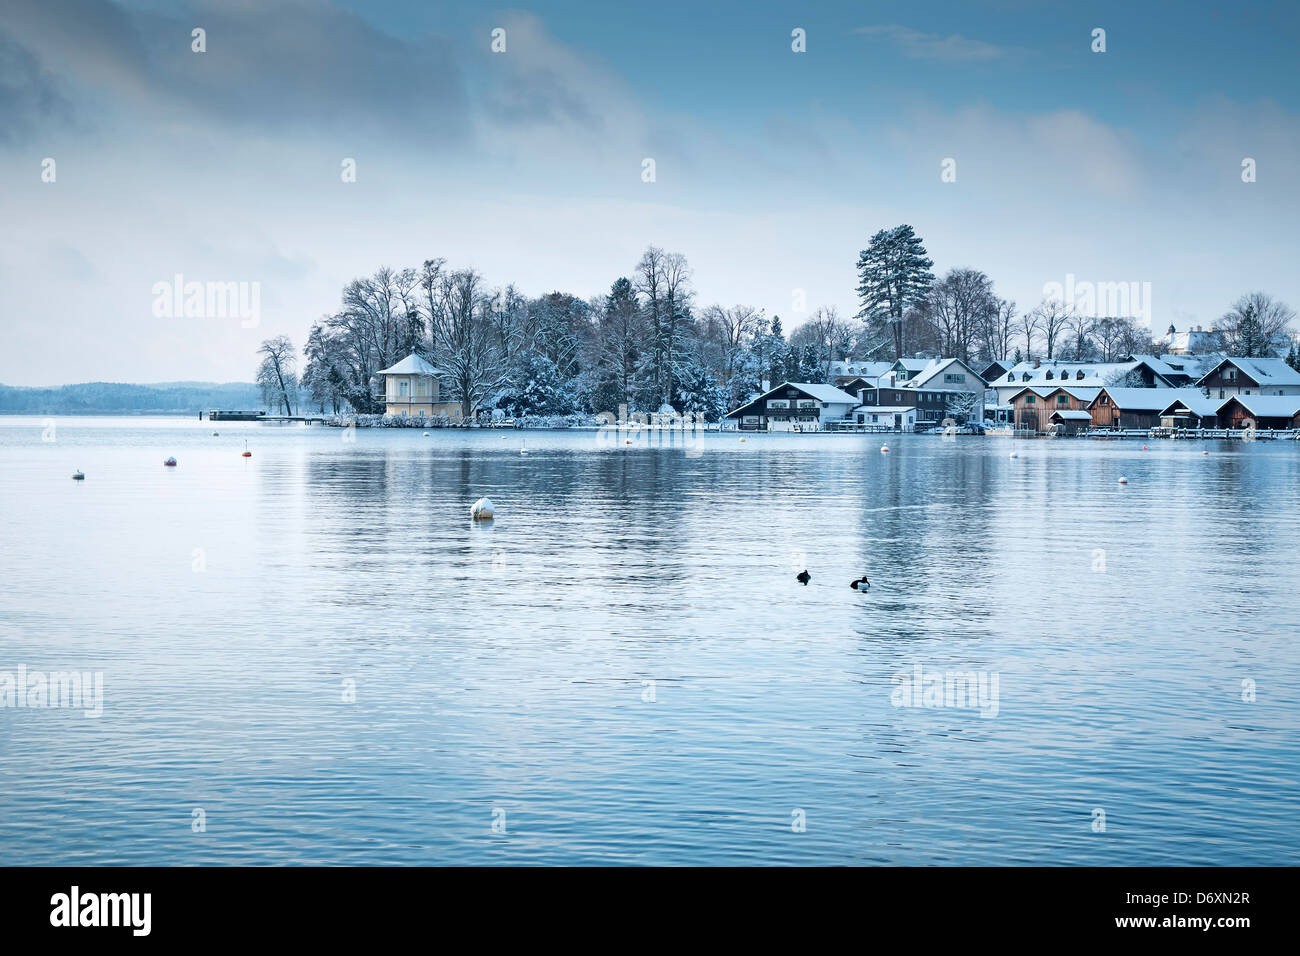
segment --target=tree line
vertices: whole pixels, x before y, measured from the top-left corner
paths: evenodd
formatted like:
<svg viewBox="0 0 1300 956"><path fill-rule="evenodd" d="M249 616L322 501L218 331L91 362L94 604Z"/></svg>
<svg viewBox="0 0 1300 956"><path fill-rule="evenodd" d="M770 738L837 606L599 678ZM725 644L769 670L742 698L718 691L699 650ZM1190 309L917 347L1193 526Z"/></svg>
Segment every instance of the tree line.
<svg viewBox="0 0 1300 956"><path fill-rule="evenodd" d="M439 369L443 398L460 402L471 418L495 409L514 416L672 409L714 420L768 386L785 381L826 382L834 360L891 360L918 353L960 358L969 362L1033 358L1106 361L1153 350L1151 330L1126 317L1093 318L1050 298L1024 312L996 294L991 277L974 268L954 268L938 278L920 237L906 224L875 233L857 259L860 311L849 320L832 307L821 308L787 335L780 318L752 305L699 304L686 256L648 246L629 275L617 278L606 293L585 298L558 290L530 299L513 285L492 288L474 268L454 268L441 258L425 260L419 268L381 268L344 286L339 309L312 324L303 352L301 374L293 344L283 336L263 342L257 380L267 404L291 412L295 403L333 412L383 413L383 386L376 373L415 352ZM1270 355L1289 329L1294 312L1264 293L1252 293L1237 302L1218 324L1223 349L1237 355Z"/></svg>

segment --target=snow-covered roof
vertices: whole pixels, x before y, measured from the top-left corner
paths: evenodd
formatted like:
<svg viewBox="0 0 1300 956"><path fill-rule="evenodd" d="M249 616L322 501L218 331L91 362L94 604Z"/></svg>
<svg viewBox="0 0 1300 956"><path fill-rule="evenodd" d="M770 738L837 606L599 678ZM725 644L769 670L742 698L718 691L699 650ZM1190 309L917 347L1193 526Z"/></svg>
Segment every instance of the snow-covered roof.
<svg viewBox="0 0 1300 956"><path fill-rule="evenodd" d="M846 404L852 406L859 404L859 399L831 385L815 383L786 382L765 392L727 413L728 416L736 415L745 409L776 394L792 388L799 390L818 401L830 404Z"/></svg>
<svg viewBox="0 0 1300 956"><path fill-rule="evenodd" d="M1106 387L1104 391L1114 406L1122 410L1142 410L1161 411L1176 399L1185 396L1193 398L1202 396L1201 390L1194 388L1146 388Z"/></svg>
<svg viewBox="0 0 1300 956"><path fill-rule="evenodd" d="M924 369L912 376L905 384L910 387L923 387L925 383L955 365L960 367L970 374L975 380L969 384L983 387L984 382L979 372L958 358L932 360Z"/></svg>
<svg viewBox="0 0 1300 956"><path fill-rule="evenodd" d="M820 401L833 404L840 403L847 403L855 406L858 402L858 398L828 384L804 383L786 383L784 387L794 387L801 390Z"/></svg>
<svg viewBox="0 0 1300 956"><path fill-rule="evenodd" d="M854 413L860 413L864 412L879 413L898 413L916 411L916 406L885 406L861 405L851 411Z"/></svg>
<svg viewBox="0 0 1300 956"><path fill-rule="evenodd" d="M898 366L908 371L913 373L922 371L930 364L936 360L925 358L902 358L891 364L891 367Z"/></svg>
<svg viewBox="0 0 1300 956"><path fill-rule="evenodd" d="M1300 412L1300 395L1237 395L1221 401L1219 406L1220 410L1233 401L1237 402L1253 415L1259 417L1292 417Z"/></svg>
<svg viewBox="0 0 1300 956"><path fill-rule="evenodd" d="M1079 409L1060 409L1053 412L1051 417L1060 417L1067 420L1086 420L1091 421L1091 414L1087 411Z"/></svg>
<svg viewBox="0 0 1300 956"><path fill-rule="evenodd" d="M429 375L434 376L441 374L437 369L421 357L413 353L387 369L380 370L377 374L383 375L392 374L396 375L407 374Z"/></svg>
<svg viewBox="0 0 1300 956"><path fill-rule="evenodd" d="M1174 390L1160 390L1161 396L1175 396L1160 410L1162 414L1169 412L1174 406L1180 404L1198 417L1203 417L1216 415L1220 407L1225 403L1225 399L1213 398L1204 396L1199 389L1178 389Z"/></svg>
<svg viewBox="0 0 1300 956"><path fill-rule="evenodd" d="M1042 385L1025 385L1011 396L1012 401L1026 391L1030 391L1041 397L1047 397L1059 390L1063 390L1068 394L1083 402L1090 402L1095 399L1103 387L1070 384L1064 385L1054 385L1049 383Z"/></svg>
<svg viewBox="0 0 1300 956"><path fill-rule="evenodd" d="M1211 374L1224 364L1229 363L1235 366L1256 381L1261 387L1276 386L1300 386L1300 372L1290 367L1283 359L1271 358L1251 358L1227 357L1206 372L1202 379Z"/></svg>
<svg viewBox="0 0 1300 956"><path fill-rule="evenodd" d="M830 366L830 375L836 377L853 377L876 378L889 371L894 363L887 361L848 361L831 361Z"/></svg>
<svg viewBox="0 0 1300 956"><path fill-rule="evenodd" d="M993 387L1004 388L1016 385L1035 385L1060 381L1065 381L1083 387L1103 387L1107 382L1144 366L1151 369L1158 377L1157 384L1165 386L1169 385L1164 373L1149 361L1140 358L1131 361L1104 363L1093 363L1060 361L1044 362L1036 369L1031 362L1021 362L989 384ZM1080 372L1084 373L1082 380L1078 377Z"/></svg>

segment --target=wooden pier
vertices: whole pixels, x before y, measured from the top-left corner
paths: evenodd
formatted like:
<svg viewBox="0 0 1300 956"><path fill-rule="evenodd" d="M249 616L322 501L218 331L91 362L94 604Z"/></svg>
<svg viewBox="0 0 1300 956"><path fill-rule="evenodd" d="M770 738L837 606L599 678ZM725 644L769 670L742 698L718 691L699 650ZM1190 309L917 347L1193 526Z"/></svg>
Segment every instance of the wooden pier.
<svg viewBox="0 0 1300 956"><path fill-rule="evenodd" d="M238 421L259 422L325 424L325 417L269 415L262 411L234 410L211 410L206 413L209 421ZM201 421L205 415L201 411L199 415Z"/></svg>

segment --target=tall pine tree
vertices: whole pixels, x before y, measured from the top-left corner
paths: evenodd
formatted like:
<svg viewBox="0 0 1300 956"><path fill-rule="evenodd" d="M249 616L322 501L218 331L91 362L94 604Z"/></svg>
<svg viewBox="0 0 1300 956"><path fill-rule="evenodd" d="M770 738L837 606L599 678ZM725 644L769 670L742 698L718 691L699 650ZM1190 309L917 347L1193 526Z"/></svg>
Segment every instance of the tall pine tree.
<svg viewBox="0 0 1300 956"><path fill-rule="evenodd" d="M866 320L873 334L882 335L887 331L892 334L895 359L903 358L905 348L903 319L906 308L924 297L935 278L930 269L933 265L921 241L910 225L904 224L889 230L881 230L872 237L868 247L860 253L857 265L860 279L858 290L862 307L857 317Z"/></svg>

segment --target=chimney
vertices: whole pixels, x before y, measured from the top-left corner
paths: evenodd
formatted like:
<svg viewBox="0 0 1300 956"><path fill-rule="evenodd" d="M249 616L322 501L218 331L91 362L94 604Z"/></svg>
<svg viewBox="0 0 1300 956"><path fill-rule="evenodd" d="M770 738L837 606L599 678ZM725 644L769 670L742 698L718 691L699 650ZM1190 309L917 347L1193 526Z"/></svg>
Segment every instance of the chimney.
<svg viewBox="0 0 1300 956"><path fill-rule="evenodd" d="M1034 359L1034 363L1033 366L1036 370L1040 367L1041 363L1042 362L1038 359Z"/></svg>

